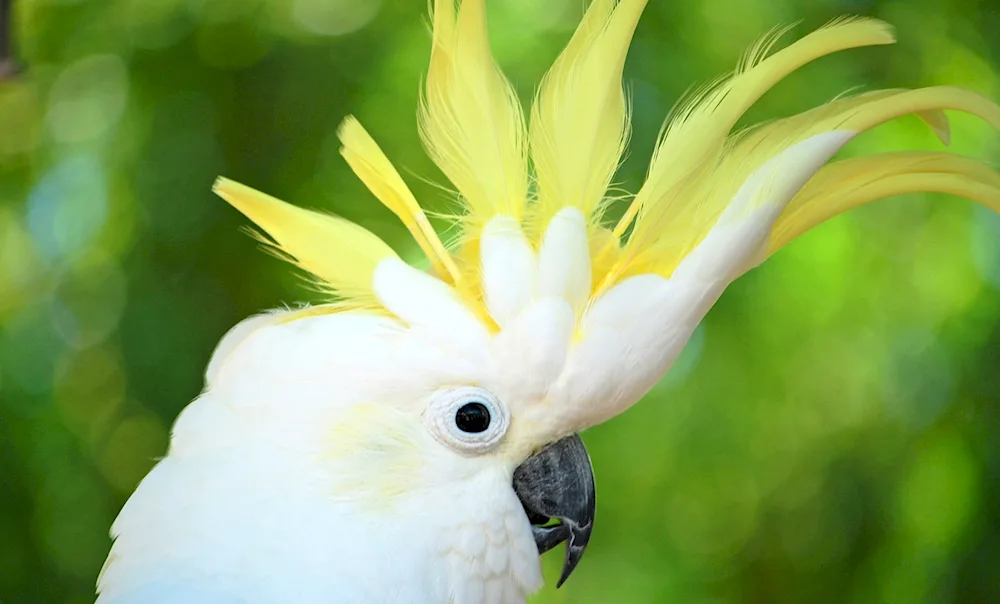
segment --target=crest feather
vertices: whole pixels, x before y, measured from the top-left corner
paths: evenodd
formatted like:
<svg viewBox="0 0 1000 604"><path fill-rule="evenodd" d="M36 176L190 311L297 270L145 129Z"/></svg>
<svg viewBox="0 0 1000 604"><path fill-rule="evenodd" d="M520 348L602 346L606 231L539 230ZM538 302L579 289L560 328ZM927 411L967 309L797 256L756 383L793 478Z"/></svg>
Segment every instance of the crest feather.
<svg viewBox="0 0 1000 604"><path fill-rule="evenodd" d="M661 135L652 157L647 180L632 206L616 227L615 232L621 236L645 203L659 199L691 170L703 164L719 151L720 146L739 119L759 98L790 73L819 58L839 51L865 46L891 44L895 42L891 25L876 19L854 17L839 19L809 34L770 56L764 56L791 26L774 30L765 35L746 52L733 76L723 78L693 94L673 111Z"/></svg>
<svg viewBox="0 0 1000 604"><path fill-rule="evenodd" d="M762 57L785 29L770 33L748 51L741 67L734 75L702 91L680 106L666 126L654 151L646 182L614 230L620 237L635 219L633 231L623 251L621 260L606 282L612 281L626 272L634 259L655 240L661 238L687 241L679 248L690 249L705 235L704 224L712 225L711 215L718 216L722 208L706 208L693 190L713 173L724 152L728 135L744 112L786 75L819 58L845 49L894 43L891 26L877 19L850 18L835 21L811 33L767 58ZM666 262L676 265L680 258L671 258Z"/></svg>
<svg viewBox="0 0 1000 604"><path fill-rule="evenodd" d="M906 151L881 154L838 161L823 167L787 206L772 230L765 256L769 256L796 238L820 224L848 210L891 196L920 192L937 192L966 198L1000 214L1000 174L978 161L950 153L938 152Z"/></svg>
<svg viewBox="0 0 1000 604"><path fill-rule="evenodd" d="M402 221L440 276L461 287L463 283L462 277L451 256L442 243L412 193L381 149L355 117L347 116L337 131L342 144L340 152L355 173L375 196Z"/></svg>
<svg viewBox="0 0 1000 604"><path fill-rule="evenodd" d="M315 276L338 295L359 306L377 304L373 289L373 279L376 266L387 258L397 258L395 252L378 237L362 227L342 218L308 210L294 206L226 178L219 177L212 190L245 215L267 234L274 242L264 241L299 267Z"/></svg>
<svg viewBox="0 0 1000 604"><path fill-rule="evenodd" d="M686 189L686 198L699 202L698 212L693 214L681 225L685 230L684 236L661 236L642 251L627 275L648 270L669 276L677 263L693 250L713 226L739 188L762 164L791 146L820 133L836 130L860 133L903 115L914 114L922 118L944 142L948 139L948 124L942 110L960 110L979 116L1000 129L1000 108L980 95L953 87L933 87L915 90L894 90L880 91L839 99L797 115L759 126L730 138L721 158L716 163L711 179L704 179ZM834 181L827 181L826 186L840 188Z"/></svg>
<svg viewBox="0 0 1000 604"><path fill-rule="evenodd" d="M456 14L454 0L435 0L433 14L433 44L425 88L419 111L420 133L430 156L461 193L466 209L464 236L471 239L495 215L502 214L520 219L526 202L528 181L524 120L519 99L495 63L490 51L483 0L463 0Z"/></svg>
<svg viewBox="0 0 1000 604"><path fill-rule="evenodd" d="M843 211L889 195L934 190L967 197L1000 213L1000 175L977 161L942 153L886 154L823 165L857 134L902 115L918 115L946 145L950 136L945 110L972 112L1000 129L1000 107L979 94L952 87L884 90L840 98L793 116L733 132L744 112L781 79L816 59L840 50L895 42L890 25L872 18L839 18L773 54L769 51L787 28L773 29L745 53L734 73L699 90L673 112L660 135L644 185L613 230L601 224L609 186L627 145L630 111L621 83L623 63L646 0L593 0L579 26L545 78L532 105L531 130L526 134L520 103L490 54L483 0L434 0L432 53L418 115L421 137L430 155L457 188L464 206L459 243L453 252L445 248L407 186L376 143L352 116L339 128L343 156L372 192L403 221L455 300L491 332L513 323L539 294L567 301L579 322L614 285L636 275L683 278L686 271L714 288L691 304L708 305L733 278L806 231ZM299 209L222 178L215 190L274 238L273 247L330 286L350 307L369 305L402 313L385 300L404 300L408 286L391 290L411 274L390 248L367 230L337 218ZM529 192L528 153L529 145L538 187ZM376 266L383 276L383 295L372 293Z"/></svg>
<svg viewBox="0 0 1000 604"><path fill-rule="evenodd" d="M578 208L591 224L592 230L599 225L601 204L627 145L630 118L628 106L621 82L624 63L636 26L647 0L594 0L571 39L546 75L533 104L529 135L532 158L538 184L538 201L531 209L528 228L537 238L560 210L567 207Z"/></svg>

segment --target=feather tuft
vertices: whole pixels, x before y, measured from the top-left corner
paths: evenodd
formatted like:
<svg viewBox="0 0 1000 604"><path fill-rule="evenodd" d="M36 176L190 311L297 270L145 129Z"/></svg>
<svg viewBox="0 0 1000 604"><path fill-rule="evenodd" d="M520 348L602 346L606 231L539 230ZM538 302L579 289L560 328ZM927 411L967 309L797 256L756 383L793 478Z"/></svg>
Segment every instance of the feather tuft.
<svg viewBox="0 0 1000 604"><path fill-rule="evenodd" d="M630 109L622 81L623 64L646 0L593 0L573 35L545 77L532 104L530 129L526 129L519 99L493 59L488 42L484 0L433 0L432 53L418 113L419 133L428 152L457 190L458 209L447 216L456 228L443 243L392 163L356 119L348 116L338 130L344 158L373 194L399 217L430 260L439 279L418 280L387 245L366 230L335 217L299 209L226 179L219 179L215 190L252 220L269 236L271 249L315 276L343 302L321 308L377 308L409 322L442 325L450 313L475 318L492 335L515 323L540 298L564 300L575 313L579 335L600 297L632 277L650 276L668 290L683 281L693 304L702 310L735 278L808 230L849 209L887 196L918 191L936 191L967 197L1000 213L1000 175L978 162L942 152L896 153L825 164L852 138L889 120L912 114L924 121L946 146L951 137L945 110L969 112L1000 129L1000 107L979 94L949 86L884 90L839 96L819 108L736 131L741 116L765 93L801 66L841 50L894 43L892 26L874 18L850 17L834 20L778 51L771 52L791 26L771 29L745 52L731 73L693 91L671 111L659 135L645 182L615 226L602 224L605 208L623 195L610 188L630 135ZM422 292L421 303L405 303L408 288ZM528 172L529 150L535 174Z"/></svg>
<svg viewBox="0 0 1000 604"><path fill-rule="evenodd" d="M846 49L894 42L891 26L876 19L853 18L833 22L766 58L759 57L762 51L773 46L778 36L772 33L753 46L762 50L748 53L756 62L717 83L702 90L681 105L665 128L652 157L646 182L614 231L620 235L638 214L642 214L625 256L633 256L646 239L654 233L660 234L660 226L668 223L676 226L666 227L672 233L688 229L693 201L678 195L686 186L710 173L724 149L727 136L739 119L760 97L791 72L823 56Z"/></svg>
<svg viewBox="0 0 1000 604"><path fill-rule="evenodd" d="M571 207L579 209L587 219L592 232L599 226L603 199L626 148L629 135L630 111L621 81L624 62L638 20L646 4L643 0L594 0L576 31L545 77L533 104L529 138L538 187L538 199L529 212L528 230L537 242L552 219L562 208Z"/></svg>
<svg viewBox="0 0 1000 604"><path fill-rule="evenodd" d="M936 192L966 198L1000 214L1000 174L979 161L949 153L908 151L888 153L849 159L829 164L819 171L791 202L779 217L770 235L765 257L774 253L807 231L848 210L891 196L920 192Z"/></svg>
<svg viewBox="0 0 1000 604"><path fill-rule="evenodd" d="M272 241L267 243L297 266L318 278L339 296L360 306L374 303L373 280L376 267L384 260L397 257L394 251L378 237L362 227L342 218L300 208L220 176L213 186L213 191L245 215L267 234Z"/></svg>
<svg viewBox="0 0 1000 604"><path fill-rule="evenodd" d="M340 152L355 173L376 197L402 221L439 274L460 288L464 286L461 274L408 187L378 145L355 117L347 116L338 129L338 135L342 143Z"/></svg>
<svg viewBox="0 0 1000 604"><path fill-rule="evenodd" d="M764 56L787 28L771 31L752 47L734 74L698 91L678 107L663 130L652 158L646 182L613 231L621 238L631 225L632 231L615 265L603 278L598 292L627 276L647 271L668 276L683 257L697 246L722 214L734 190L742 184L741 178L720 171L726 158L745 135L730 135L731 131L748 108L784 77L806 64L826 55L845 49L895 42L891 26L876 19L848 18L832 22L769 56ZM784 147L756 148L749 163L732 162L726 166L743 177L785 148L803 138L782 140ZM730 196L708 194L713 184L722 179Z"/></svg>
<svg viewBox="0 0 1000 604"><path fill-rule="evenodd" d="M521 219L527 198L528 178L524 120L519 99L495 63L490 51L486 28L484 0L463 0L456 14L454 0L435 0L433 12L433 33L431 59L419 110L419 126L422 139L430 156L460 192L465 207L464 238L474 238L490 219L499 214Z"/></svg>

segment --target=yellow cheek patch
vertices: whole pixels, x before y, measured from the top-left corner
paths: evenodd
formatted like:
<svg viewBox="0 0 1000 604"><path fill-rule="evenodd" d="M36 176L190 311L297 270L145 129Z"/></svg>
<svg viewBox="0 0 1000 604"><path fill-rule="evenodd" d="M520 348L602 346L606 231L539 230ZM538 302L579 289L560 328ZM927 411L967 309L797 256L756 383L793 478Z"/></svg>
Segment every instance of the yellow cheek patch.
<svg viewBox="0 0 1000 604"><path fill-rule="evenodd" d="M418 418L407 415L388 405L366 402L351 407L338 417L330 429L328 443L323 450L320 462L333 470L331 489L332 497L341 500L363 500L370 506L383 508L396 498L414 489L420 484L425 465L423 441L426 436Z"/></svg>

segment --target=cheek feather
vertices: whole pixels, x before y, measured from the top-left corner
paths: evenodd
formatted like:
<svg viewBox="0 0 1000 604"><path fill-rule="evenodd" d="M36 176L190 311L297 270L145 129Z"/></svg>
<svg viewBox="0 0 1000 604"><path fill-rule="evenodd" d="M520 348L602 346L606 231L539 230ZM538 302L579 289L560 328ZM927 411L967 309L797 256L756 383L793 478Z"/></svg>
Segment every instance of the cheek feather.
<svg viewBox="0 0 1000 604"><path fill-rule="evenodd" d="M352 406L336 417L328 432L328 439L317 460L321 468L328 469L331 497L340 500L361 500L372 507L383 508L396 498L418 487L427 464L423 440L426 436L419 420L386 405L369 402Z"/></svg>

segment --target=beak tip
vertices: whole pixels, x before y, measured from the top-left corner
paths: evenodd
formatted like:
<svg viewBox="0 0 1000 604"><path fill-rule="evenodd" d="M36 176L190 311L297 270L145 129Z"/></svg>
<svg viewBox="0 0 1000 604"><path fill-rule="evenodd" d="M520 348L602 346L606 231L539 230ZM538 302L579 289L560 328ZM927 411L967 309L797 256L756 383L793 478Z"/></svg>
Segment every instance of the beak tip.
<svg viewBox="0 0 1000 604"><path fill-rule="evenodd" d="M570 553L570 548L567 548L567 554L560 577L555 585L558 590L566 581L575 569L579 561L582 557L582 551L580 554L574 555Z"/></svg>

